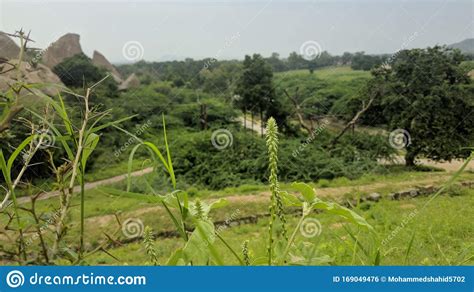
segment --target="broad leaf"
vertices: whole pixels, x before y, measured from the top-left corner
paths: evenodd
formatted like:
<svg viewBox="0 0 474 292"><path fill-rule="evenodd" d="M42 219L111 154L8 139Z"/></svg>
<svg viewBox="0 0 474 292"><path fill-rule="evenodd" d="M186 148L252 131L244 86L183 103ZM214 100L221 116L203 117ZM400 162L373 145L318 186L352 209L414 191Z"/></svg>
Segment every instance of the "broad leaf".
<svg viewBox="0 0 474 292"><path fill-rule="evenodd" d="M373 227L362 217L353 211L347 208L340 206L339 204L326 202L322 201L318 201L312 205L313 208L323 210L332 214L338 215L350 222L366 228L373 231Z"/></svg>
<svg viewBox="0 0 474 292"><path fill-rule="evenodd" d="M316 196L315 192L312 187L304 183L296 183L296 182L292 184L292 187L301 193L305 200L306 201L311 203L312 202L315 200Z"/></svg>

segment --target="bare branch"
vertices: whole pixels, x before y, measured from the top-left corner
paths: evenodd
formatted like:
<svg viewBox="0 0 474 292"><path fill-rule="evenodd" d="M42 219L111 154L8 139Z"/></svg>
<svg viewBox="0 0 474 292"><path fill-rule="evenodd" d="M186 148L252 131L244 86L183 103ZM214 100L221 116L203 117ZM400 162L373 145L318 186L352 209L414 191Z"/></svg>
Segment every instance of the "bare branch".
<svg viewBox="0 0 474 292"><path fill-rule="evenodd" d="M335 145L338 141L345 133L345 132L356 124L361 115L369 109L375 98L375 95L370 98L370 99L367 104L363 100L362 103L362 108L355 115L346 125L337 136L333 139L331 143L331 147L334 147Z"/></svg>
<svg viewBox="0 0 474 292"><path fill-rule="evenodd" d="M302 127L307 130L310 135L312 133L314 129L312 123L310 124L312 125L308 125L304 120L303 114L301 112L301 108L299 104L298 103L298 92L299 88L297 86L294 96L291 96L286 89L283 90L286 96L291 100L295 107L296 114L298 118L299 122L301 126Z"/></svg>

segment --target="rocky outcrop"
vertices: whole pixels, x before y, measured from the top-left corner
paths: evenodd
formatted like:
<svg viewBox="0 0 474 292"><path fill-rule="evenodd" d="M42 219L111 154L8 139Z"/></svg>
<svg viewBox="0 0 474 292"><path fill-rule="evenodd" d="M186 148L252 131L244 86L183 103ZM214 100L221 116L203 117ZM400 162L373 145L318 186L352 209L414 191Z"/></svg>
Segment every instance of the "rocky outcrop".
<svg viewBox="0 0 474 292"><path fill-rule="evenodd" d="M96 66L100 68L102 68L109 72L117 83L121 83L123 82L121 74L118 71L106 58L106 57L99 52L98 51L94 51L92 59L92 63Z"/></svg>
<svg viewBox="0 0 474 292"><path fill-rule="evenodd" d="M132 73L123 83L119 85L118 89L121 90L128 90L126 89L136 88L140 86L140 81L136 75L135 73Z"/></svg>
<svg viewBox="0 0 474 292"><path fill-rule="evenodd" d="M17 65L19 61L14 59L9 61L10 64L4 63L0 65L0 72L7 72L0 74L0 92L4 92L8 90L10 85L20 81L30 84L38 84L35 88L30 91L24 90L25 94L36 93L41 92L47 95L52 96L58 94L58 86L63 85L60 79L51 70L51 69L41 64L34 66L26 62L22 62L20 68L20 77L17 70L10 70L13 66L9 64Z"/></svg>
<svg viewBox="0 0 474 292"><path fill-rule="evenodd" d="M18 57L20 50L19 46L6 34L5 33L0 31L0 58L3 58L8 60L18 58Z"/></svg>
<svg viewBox="0 0 474 292"><path fill-rule="evenodd" d="M80 35L76 34L69 33L61 37L47 48L45 50L42 57L42 63L51 69L55 66L60 63L67 58L71 57L78 54L82 53L82 49L80 43Z"/></svg>

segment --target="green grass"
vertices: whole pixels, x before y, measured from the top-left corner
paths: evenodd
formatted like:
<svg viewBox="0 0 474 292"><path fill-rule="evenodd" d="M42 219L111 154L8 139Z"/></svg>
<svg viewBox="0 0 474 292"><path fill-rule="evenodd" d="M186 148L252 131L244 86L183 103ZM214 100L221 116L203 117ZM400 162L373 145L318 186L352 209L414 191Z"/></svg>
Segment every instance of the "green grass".
<svg viewBox="0 0 474 292"><path fill-rule="evenodd" d="M310 74L308 70L296 70L284 72L276 73L275 75L276 79L284 77L296 77L300 78L309 76L314 78L318 78L326 80L339 81L348 81L352 80L356 78L370 78L370 72L366 71L352 70L350 67L344 66L340 67L328 67L317 70L315 70L313 74Z"/></svg>
<svg viewBox="0 0 474 292"><path fill-rule="evenodd" d="M97 167L93 169L85 175L86 182L92 182L109 178L120 175L127 174L127 168L128 162L125 158L119 162L111 165L107 164L106 167L101 168ZM143 169L152 165L146 162L149 162L142 159L137 159L132 162L132 170L135 171Z"/></svg>
<svg viewBox="0 0 474 292"><path fill-rule="evenodd" d="M401 190L397 183L410 182L415 182L425 179L431 179L437 183L441 183L448 179L449 174L442 172L427 172L405 171L400 169L383 175L379 174L367 174L356 180L350 180L346 178L339 178L317 182L312 184L316 189L344 187L358 187L377 184L376 191L383 193ZM140 198L136 198L129 196L119 196L109 193L106 189L99 188L86 191L86 217L91 217L110 214L130 212L139 209L156 205L145 201ZM263 185L244 185L237 187L232 187L217 191L193 189L194 194L191 198L195 197L206 198L218 198L230 196L237 196L257 194L264 192L268 192L268 186ZM56 206L58 202L58 198L52 198L37 202L39 212L46 212ZM474 180L474 173L465 172L460 176L459 180ZM290 190L290 184L282 183L280 187L284 190ZM109 187L124 188L126 182L123 182ZM78 204L79 197L75 196L72 202L73 205Z"/></svg>
<svg viewBox="0 0 474 292"><path fill-rule="evenodd" d="M403 221L411 213L416 212L415 217L407 222L406 226L400 229L393 238L381 246L381 265L474 265L474 224L467 224L474 221L474 214L471 209L474 204L474 190L470 189L464 196L440 196L427 205L428 197L397 201L384 200L373 204L366 211L358 210L377 230L379 243L387 238ZM317 245L319 255L328 255L334 263L345 265L369 264L360 250L353 251L354 241L347 235L341 222L333 216L322 214L316 214L312 216L320 221L323 229L321 235L306 240L313 242ZM240 250L241 244L246 240L250 240L250 249L253 254L265 254L265 249L267 219L262 219L256 224L243 225L226 229L221 233L236 250ZM120 263L105 254L98 254L88 260L92 264L142 264L147 261L143 247L140 243L133 243L128 245L108 250L111 254L120 259ZM163 263L172 250L182 245L178 239L172 238L161 238L156 240L156 245L161 264ZM234 259L221 244L216 244L217 249L226 263L237 264ZM359 240L367 245L366 235L362 231L359 235ZM415 234L410 252L407 257L407 250L413 234ZM290 225L296 224L296 218L288 221ZM300 239L305 240L302 236L298 235Z"/></svg>
<svg viewBox="0 0 474 292"><path fill-rule="evenodd" d="M105 187L86 191L85 215L86 219L86 241L95 247L105 238L104 233L119 239L124 238L115 219L115 214L122 222L128 218L139 218L144 224L152 227L156 232L171 231L176 229L164 210L156 204L133 196L122 196L112 193ZM323 193L327 187L349 189L345 197L352 198L375 191L383 194L404 189L399 184L409 182L416 183L424 179L430 179L439 184L447 180L449 174L442 172L421 172L397 170L392 170L391 174L368 174L356 180L351 180L340 178L330 181L320 182L313 184L319 194ZM268 191L268 187L264 185L244 185L236 188L229 188L219 191L197 190L194 196L209 199L230 196L228 195L254 197L258 200L233 200L229 205L211 212L214 220L223 221L238 210L238 218L268 213L268 198L257 194ZM389 232L412 206L420 206L427 198L396 202L390 201L383 201L377 204L370 204L364 203L359 211L375 225L377 229L382 235ZM447 220L458 216L456 208L460 210L460 214L470 214L466 207L473 205L472 198L474 194L472 190L462 191L452 189L451 192L459 196L453 197L438 197L430 206L427 217L432 218L440 215ZM252 239L264 237L260 232L265 229L265 219L261 219L257 225L245 225L228 230L224 233L236 249L246 239ZM74 196L72 204L70 222L76 222L71 224L65 242L71 246L75 246L79 231L78 220L80 214L79 209L80 196ZM123 260L128 263L140 264L144 262L143 255L139 252L132 256L134 250L141 250L141 245L135 243L112 250L122 259L121 250L125 253ZM172 239L161 239L156 243L160 248L159 254L168 256L172 248L181 243L178 238ZM51 215L58 204L58 198L52 198L38 202L38 212ZM394 249L387 249L387 264L397 264L395 255L402 252L400 247ZM105 255L99 254L92 260L96 263L116 264L113 259ZM344 245L340 245L334 255L341 253L341 258L336 262L350 264L346 259L347 251L341 251ZM337 222L330 216L321 215L323 221L328 220L325 226L338 226ZM467 172L461 175L460 180L474 180L474 174ZM249 245L255 249L260 248L264 241L253 242ZM426 256L411 263L424 264ZM429 235L427 228L419 232L422 237ZM330 241L338 240L333 233L333 238L325 238L322 243ZM375 187L369 191L363 191L367 185ZM282 183L282 189L289 189L289 185ZM52 232L45 232L46 237L52 237ZM392 241L400 245L404 242L397 240ZM463 218L458 222L472 222ZM422 224L430 224L430 218ZM344 231L339 236L348 235ZM28 218L28 214L24 213L24 218ZM443 229L452 228L443 225ZM435 264L441 264L441 262L429 262ZM128 260L129 253L133 260ZM437 242L438 237L432 233ZM435 210L435 206L443 206ZM161 250L164 246L169 249ZM462 245L457 241L458 246ZM230 262L234 259L229 258ZM443 232L452 232L448 230Z"/></svg>

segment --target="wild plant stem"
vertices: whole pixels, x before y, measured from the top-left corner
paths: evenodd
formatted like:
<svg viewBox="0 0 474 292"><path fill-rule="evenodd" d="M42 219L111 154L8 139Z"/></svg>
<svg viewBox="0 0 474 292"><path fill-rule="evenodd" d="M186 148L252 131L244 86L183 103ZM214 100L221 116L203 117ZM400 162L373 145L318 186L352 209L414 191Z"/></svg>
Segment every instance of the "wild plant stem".
<svg viewBox="0 0 474 292"><path fill-rule="evenodd" d="M291 247L296 237L297 233L300 228L301 225L306 217L306 215L302 215L290 238L289 239L286 246L281 258L281 262L284 262L285 259L288 254Z"/></svg>
<svg viewBox="0 0 474 292"><path fill-rule="evenodd" d="M84 228L84 172L83 165L80 165L85 141L85 133L88 122L90 109L89 108L89 97L91 92L91 88L87 88L86 94L84 98L85 104L85 109L83 121L82 126L79 132L77 151L74 162L73 167L71 178L69 186L69 195L72 195L75 181L78 174L78 169L80 170L82 175L81 182L81 209L80 214L81 222L79 255L78 260L79 262L82 258L83 252Z"/></svg>
<svg viewBox="0 0 474 292"><path fill-rule="evenodd" d="M273 228L275 217L274 198L272 195L271 202L270 213L269 232L269 240L267 249L268 257L268 265L270 266L272 265L273 249Z"/></svg>
<svg viewBox="0 0 474 292"><path fill-rule="evenodd" d="M84 231L85 211L85 184L84 180L85 174L84 166L81 166L81 187L80 192L81 204L80 217L81 215L80 232L81 236L80 237L79 258L80 259L82 259L84 250Z"/></svg>
<svg viewBox="0 0 474 292"><path fill-rule="evenodd" d="M244 261L243 261L235 251L224 239L220 234L216 232L216 235L224 244L231 252L234 255L241 265L245 265Z"/></svg>

